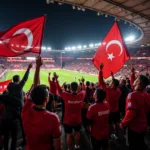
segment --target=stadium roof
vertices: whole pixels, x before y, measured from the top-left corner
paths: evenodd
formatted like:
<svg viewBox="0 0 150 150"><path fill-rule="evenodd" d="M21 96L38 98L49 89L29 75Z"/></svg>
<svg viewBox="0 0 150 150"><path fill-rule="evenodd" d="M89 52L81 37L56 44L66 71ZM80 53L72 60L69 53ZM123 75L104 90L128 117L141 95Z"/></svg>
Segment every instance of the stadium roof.
<svg viewBox="0 0 150 150"><path fill-rule="evenodd" d="M64 3L71 4L74 10L75 9L76 9L84 11L87 9L92 10L97 12L97 15L105 15L106 18L108 16L106 15L114 16L116 20L120 20L121 19L125 21L125 23L128 23L137 27L137 29L141 30L141 36L132 44L130 45L135 46L149 46L150 44L150 0L54 0L60 4ZM53 0L47 0L47 3L52 3L55 1Z"/></svg>

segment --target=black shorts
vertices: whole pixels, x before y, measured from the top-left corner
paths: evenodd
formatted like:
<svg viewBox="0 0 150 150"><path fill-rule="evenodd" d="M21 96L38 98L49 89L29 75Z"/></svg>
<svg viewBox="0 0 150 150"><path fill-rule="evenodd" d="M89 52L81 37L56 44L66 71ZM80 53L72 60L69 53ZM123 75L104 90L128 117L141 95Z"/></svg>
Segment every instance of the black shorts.
<svg viewBox="0 0 150 150"><path fill-rule="evenodd" d="M104 149L108 148L108 139L100 140L98 140L91 136L91 139L93 150L100 150L102 148L106 148Z"/></svg>
<svg viewBox="0 0 150 150"><path fill-rule="evenodd" d="M114 124L112 123L116 124L119 123L120 119L120 115L119 111L117 112L111 112L109 116L109 124Z"/></svg>
<svg viewBox="0 0 150 150"><path fill-rule="evenodd" d="M57 102L58 100L58 96L54 94L53 96L53 100Z"/></svg>
<svg viewBox="0 0 150 150"><path fill-rule="evenodd" d="M74 126L69 125L65 124L64 123L64 127L65 133L70 134L74 131L76 132L80 132L81 128L81 124Z"/></svg>

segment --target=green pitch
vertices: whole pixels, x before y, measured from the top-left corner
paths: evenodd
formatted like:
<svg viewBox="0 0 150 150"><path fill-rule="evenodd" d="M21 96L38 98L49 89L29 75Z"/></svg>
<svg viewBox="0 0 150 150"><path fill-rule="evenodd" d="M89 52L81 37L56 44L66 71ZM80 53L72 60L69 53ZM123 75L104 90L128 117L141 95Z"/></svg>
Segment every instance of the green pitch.
<svg viewBox="0 0 150 150"><path fill-rule="evenodd" d="M41 70L40 75L40 82L41 84L45 84L48 85L48 73L51 72L51 77L54 71L55 72L59 75L59 80L60 84L63 84L64 82L71 83L73 81L77 81L78 83L78 79L82 79L80 78L84 77L86 81L90 81L95 83L96 82L98 81L98 77L94 75L83 74L81 73L69 71L63 70L50 70L52 71L45 70ZM30 74L28 80L25 85L24 87L24 91L28 91L30 88L33 82L34 72L35 71L30 71ZM12 72L8 72L6 76L6 80L11 79L12 79L13 75L19 74L21 78L22 78L25 72L23 71L10 71ZM75 78L76 76L76 80Z"/></svg>

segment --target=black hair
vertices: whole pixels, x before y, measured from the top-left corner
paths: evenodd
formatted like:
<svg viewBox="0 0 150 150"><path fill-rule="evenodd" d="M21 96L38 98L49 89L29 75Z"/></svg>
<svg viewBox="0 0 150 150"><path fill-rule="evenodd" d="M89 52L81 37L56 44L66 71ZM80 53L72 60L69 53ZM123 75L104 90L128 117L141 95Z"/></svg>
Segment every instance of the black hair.
<svg viewBox="0 0 150 150"><path fill-rule="evenodd" d="M98 88L96 89L97 101L101 103L105 100L106 96L106 92L102 89Z"/></svg>
<svg viewBox="0 0 150 150"><path fill-rule="evenodd" d="M91 86L94 87L94 83L91 83Z"/></svg>
<svg viewBox="0 0 150 150"><path fill-rule="evenodd" d="M125 79L122 79L122 82L125 86L127 82Z"/></svg>
<svg viewBox="0 0 150 150"><path fill-rule="evenodd" d="M71 85L71 90L75 92L77 91L78 87L78 83L76 82L72 82Z"/></svg>
<svg viewBox="0 0 150 150"><path fill-rule="evenodd" d="M64 84L63 86L66 91L67 89L67 84Z"/></svg>
<svg viewBox="0 0 150 150"><path fill-rule="evenodd" d="M46 85L39 85L35 87L34 87L31 93L31 98L34 104L38 105L42 105L47 97L48 97L49 94L47 90L48 90Z"/></svg>
<svg viewBox="0 0 150 150"><path fill-rule="evenodd" d="M148 84L149 86L149 82L150 82L148 78L146 76L142 75L140 75L139 78L142 82L144 85L145 88Z"/></svg>
<svg viewBox="0 0 150 150"><path fill-rule="evenodd" d="M116 79L112 79L113 81L114 86L117 87L119 86L119 81Z"/></svg>
<svg viewBox="0 0 150 150"><path fill-rule="evenodd" d="M55 81L55 78L53 76L52 81Z"/></svg>
<svg viewBox="0 0 150 150"><path fill-rule="evenodd" d="M20 76L18 75L14 75L13 78L13 82L18 83L20 79Z"/></svg>
<svg viewBox="0 0 150 150"><path fill-rule="evenodd" d="M88 81L86 81L86 86L90 86L90 82Z"/></svg>

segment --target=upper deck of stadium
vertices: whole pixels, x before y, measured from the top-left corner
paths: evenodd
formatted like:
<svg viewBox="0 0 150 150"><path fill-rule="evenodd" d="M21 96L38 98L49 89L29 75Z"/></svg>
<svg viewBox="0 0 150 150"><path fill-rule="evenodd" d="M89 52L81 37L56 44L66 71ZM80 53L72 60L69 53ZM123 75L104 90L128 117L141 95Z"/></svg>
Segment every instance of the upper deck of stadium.
<svg viewBox="0 0 150 150"><path fill-rule="evenodd" d="M109 14L109 16L113 16L115 20L119 21L120 20L124 20L125 24L130 24L131 26L135 26L137 29L141 31L141 33L140 37L133 42L132 43L128 43L127 42L128 46L135 47L139 47L150 46L150 0L48 0L47 1L48 4L53 3L56 1L60 5L64 3L72 5L72 8L84 11L87 9L94 11L98 14L96 15L104 15L106 18Z"/></svg>

